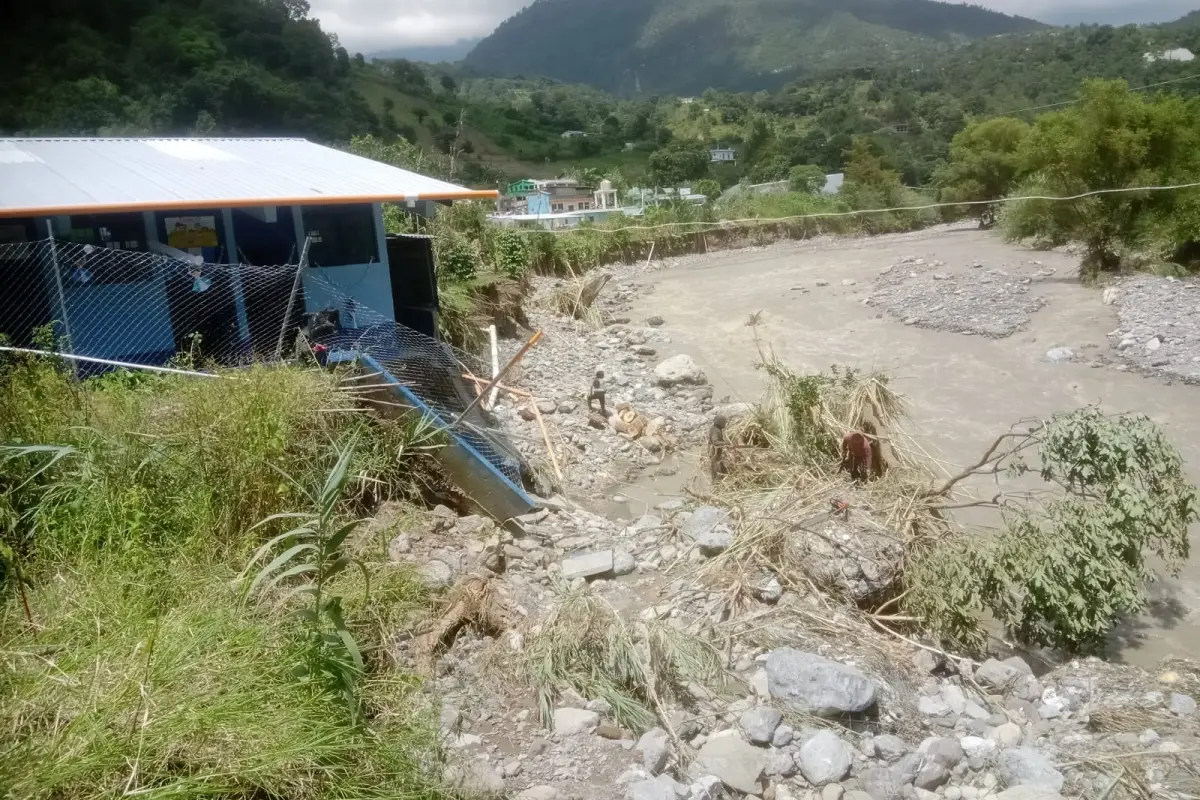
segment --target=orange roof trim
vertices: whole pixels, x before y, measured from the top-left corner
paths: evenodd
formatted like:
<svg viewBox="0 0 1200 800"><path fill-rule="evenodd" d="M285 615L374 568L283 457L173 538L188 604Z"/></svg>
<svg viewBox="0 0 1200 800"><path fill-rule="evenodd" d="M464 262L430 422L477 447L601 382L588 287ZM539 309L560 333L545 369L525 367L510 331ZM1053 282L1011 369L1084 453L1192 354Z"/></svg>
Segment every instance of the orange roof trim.
<svg viewBox="0 0 1200 800"><path fill-rule="evenodd" d="M464 190L453 192L436 192L417 195L363 195L302 197L296 198L244 198L221 200L182 200L132 201L127 203L83 204L37 207L0 208L0 218L27 217L44 217L79 214L112 213L281 206L340 205L344 204L385 202L402 203L422 201L473 200L496 200L499 196L498 190Z"/></svg>

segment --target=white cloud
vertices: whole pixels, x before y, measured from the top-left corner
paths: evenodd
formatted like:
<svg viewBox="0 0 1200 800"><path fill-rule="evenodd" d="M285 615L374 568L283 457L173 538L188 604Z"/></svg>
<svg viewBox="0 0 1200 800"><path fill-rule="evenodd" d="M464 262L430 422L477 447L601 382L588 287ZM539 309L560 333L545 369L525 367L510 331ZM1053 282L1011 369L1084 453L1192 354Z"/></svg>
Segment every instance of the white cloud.
<svg viewBox="0 0 1200 800"><path fill-rule="evenodd" d="M311 0L313 17L320 19L324 30L336 32L343 45L352 51L369 52L382 49L418 45L447 45L460 39L486 36L502 21L529 4L530 0ZM1095 22L1113 23L1163 21L1181 16L1195 8L1195 0L1034 0L973 0L980 4L1000 11L1058 23Z"/></svg>

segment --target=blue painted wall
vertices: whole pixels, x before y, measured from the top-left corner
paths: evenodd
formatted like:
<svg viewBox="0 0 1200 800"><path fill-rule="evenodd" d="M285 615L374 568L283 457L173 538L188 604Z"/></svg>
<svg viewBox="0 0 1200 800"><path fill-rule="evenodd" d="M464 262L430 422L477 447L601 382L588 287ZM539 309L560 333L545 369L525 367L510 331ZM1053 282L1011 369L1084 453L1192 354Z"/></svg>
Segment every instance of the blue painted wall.
<svg viewBox="0 0 1200 800"><path fill-rule="evenodd" d="M157 278L137 284L116 284L64 287L67 315L71 327L73 352L80 355L120 360L136 360L137 356L174 352L175 347L170 313L165 288L161 280Z"/></svg>
<svg viewBox="0 0 1200 800"><path fill-rule="evenodd" d="M550 198L549 194L545 192L539 192L528 196L527 214L551 214Z"/></svg>

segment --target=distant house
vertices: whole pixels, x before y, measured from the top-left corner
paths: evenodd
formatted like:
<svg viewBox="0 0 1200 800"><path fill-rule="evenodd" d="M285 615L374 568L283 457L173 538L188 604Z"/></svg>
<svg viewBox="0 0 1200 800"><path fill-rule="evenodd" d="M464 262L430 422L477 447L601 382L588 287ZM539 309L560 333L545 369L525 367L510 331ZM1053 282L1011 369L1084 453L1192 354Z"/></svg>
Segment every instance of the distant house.
<svg viewBox="0 0 1200 800"><path fill-rule="evenodd" d="M1151 63L1157 61L1191 62L1196 58L1195 54L1187 48L1180 47L1164 51L1160 53L1152 53L1148 52L1143 55L1146 62Z"/></svg>
<svg viewBox="0 0 1200 800"><path fill-rule="evenodd" d="M568 130L561 133L561 138L565 139L580 138L585 138L589 136L588 132L576 130Z"/></svg>
<svg viewBox="0 0 1200 800"><path fill-rule="evenodd" d="M526 196L536 191L537 187L536 182L531 179L522 179L509 184L505 192L506 196L520 200L524 200Z"/></svg>
<svg viewBox="0 0 1200 800"><path fill-rule="evenodd" d="M599 188L594 194L594 200L595 208L605 210L619 208L619 199L617 190L613 188L611 182L607 180L602 180Z"/></svg>
<svg viewBox="0 0 1200 800"><path fill-rule="evenodd" d="M572 179L556 179L536 182L538 191L546 193L549 199L550 213L572 212L588 210L594 207L594 198L590 189L581 185L579 181ZM535 213L530 206L530 213Z"/></svg>
<svg viewBox="0 0 1200 800"><path fill-rule="evenodd" d="M710 150L710 159L711 163L735 163L737 155L736 151L732 148L717 147Z"/></svg>

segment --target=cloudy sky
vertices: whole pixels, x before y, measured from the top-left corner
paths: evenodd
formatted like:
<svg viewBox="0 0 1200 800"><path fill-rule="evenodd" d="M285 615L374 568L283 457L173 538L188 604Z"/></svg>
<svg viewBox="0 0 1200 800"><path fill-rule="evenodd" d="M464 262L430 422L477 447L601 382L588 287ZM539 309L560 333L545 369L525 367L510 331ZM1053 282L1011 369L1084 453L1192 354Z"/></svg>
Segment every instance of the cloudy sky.
<svg viewBox="0 0 1200 800"><path fill-rule="evenodd" d="M387 48L451 44L459 39L486 36L501 21L528 4L529 0L310 0L313 16L320 19L324 28L337 33L342 43L352 51L370 52ZM975 0L980 4L1008 13L1025 15L1055 23L1101 22L1110 23L1163 21L1176 18L1200 6L1200 0Z"/></svg>

